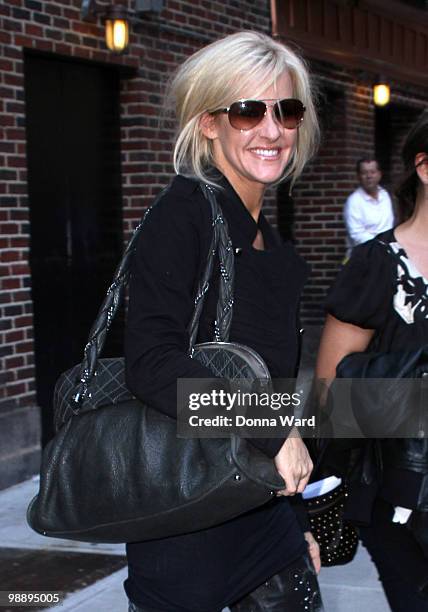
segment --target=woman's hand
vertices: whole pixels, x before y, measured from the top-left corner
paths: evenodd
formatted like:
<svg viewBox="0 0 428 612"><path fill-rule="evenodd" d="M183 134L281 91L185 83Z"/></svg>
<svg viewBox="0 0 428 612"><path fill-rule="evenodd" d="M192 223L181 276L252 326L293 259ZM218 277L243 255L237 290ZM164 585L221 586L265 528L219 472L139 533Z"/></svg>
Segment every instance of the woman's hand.
<svg viewBox="0 0 428 612"><path fill-rule="evenodd" d="M276 468L285 481L286 488L277 492L277 495L289 496L298 493L302 493L306 486L313 468L313 464L307 449L299 434L298 430L294 427L280 449L274 460Z"/></svg>
<svg viewBox="0 0 428 612"><path fill-rule="evenodd" d="M308 551L316 572L318 574L320 571L321 567L320 548L318 543L315 539L310 531L304 533L305 540L306 540L308 544Z"/></svg>

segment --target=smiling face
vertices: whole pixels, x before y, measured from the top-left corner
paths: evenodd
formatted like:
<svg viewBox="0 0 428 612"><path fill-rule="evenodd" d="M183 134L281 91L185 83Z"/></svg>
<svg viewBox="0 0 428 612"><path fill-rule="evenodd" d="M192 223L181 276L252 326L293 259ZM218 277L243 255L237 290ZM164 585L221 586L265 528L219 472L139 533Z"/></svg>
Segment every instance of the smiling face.
<svg viewBox="0 0 428 612"><path fill-rule="evenodd" d="M201 128L205 136L213 141L213 152L215 164L223 173L239 194L246 204L251 195L260 199L266 186L278 180L283 174L294 148L298 129L287 129L282 127L275 117L273 106L271 101L280 99L293 97L293 88L291 78L285 71L277 80L275 84L264 90L260 96L255 97L256 86L242 92L240 99L248 99L269 100L266 114L260 123L255 127L247 131L241 131L231 126L227 114L223 113L214 115L205 114L201 121Z"/></svg>

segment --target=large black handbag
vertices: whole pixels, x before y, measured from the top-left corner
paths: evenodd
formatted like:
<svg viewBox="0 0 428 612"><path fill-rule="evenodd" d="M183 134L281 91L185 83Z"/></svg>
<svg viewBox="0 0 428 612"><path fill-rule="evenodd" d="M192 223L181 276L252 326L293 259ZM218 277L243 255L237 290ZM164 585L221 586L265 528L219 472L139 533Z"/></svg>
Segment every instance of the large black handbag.
<svg viewBox="0 0 428 612"><path fill-rule="evenodd" d="M63 374L56 385L54 396L55 423L58 431L43 451L39 494L30 502L27 513L28 524L36 531L47 536L93 542L133 542L166 537L204 529L231 519L267 502L285 485L271 460L244 439L238 437L198 439L177 438L177 421L147 406L131 395L125 384L123 359L99 359L107 331L116 312L129 275L130 260L138 237L149 209L130 241L90 333L82 363ZM189 354L211 368L214 375L229 379L245 379L250 386L253 381L271 381L267 366L256 352L245 346L228 342L232 314L234 269L233 254L226 224L212 189L201 183L201 188L210 203L213 221L213 233L205 269L198 288L193 316L189 326ZM199 319L212 272L215 252L218 256L221 273L214 342L195 345Z"/></svg>

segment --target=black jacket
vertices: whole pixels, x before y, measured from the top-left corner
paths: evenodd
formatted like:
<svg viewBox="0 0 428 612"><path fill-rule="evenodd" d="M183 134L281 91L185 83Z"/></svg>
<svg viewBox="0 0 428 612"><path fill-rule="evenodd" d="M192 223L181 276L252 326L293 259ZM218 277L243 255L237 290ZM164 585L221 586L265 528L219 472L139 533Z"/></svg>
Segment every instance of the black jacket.
<svg viewBox="0 0 428 612"><path fill-rule="evenodd" d="M391 470L405 470L415 474L419 483L419 493L415 509L426 512L428 512L428 438L422 438L420 439L406 438L404 439L391 439L382 441L382 453L383 465L387 465Z"/></svg>
<svg viewBox="0 0 428 612"><path fill-rule="evenodd" d="M188 356L189 335L187 328L193 311L196 288L212 236L210 206L195 181L178 176L147 218L137 246L131 272L129 305L125 344L125 353L128 385L134 394L153 407L174 417L176 413L176 379L181 378L211 378L211 372ZM257 509L226 523L196 533L142 543L132 543L127 546L129 577L125 584L129 598L140 606L149 608L210 610L222 608L250 591L305 552L307 547L288 498L280 497ZM261 213L257 224L227 180L222 179L223 188L218 194L218 201L227 220L235 254L235 288L230 340L248 345L264 358L274 377L293 378L298 358L298 328L296 324L300 295L306 275L306 266L291 244L283 244ZM212 340L217 296L215 278L207 294L199 328L198 341ZM250 440L268 456L274 457L284 440L283 439ZM258 253L252 246L259 228L263 235L266 250Z"/></svg>

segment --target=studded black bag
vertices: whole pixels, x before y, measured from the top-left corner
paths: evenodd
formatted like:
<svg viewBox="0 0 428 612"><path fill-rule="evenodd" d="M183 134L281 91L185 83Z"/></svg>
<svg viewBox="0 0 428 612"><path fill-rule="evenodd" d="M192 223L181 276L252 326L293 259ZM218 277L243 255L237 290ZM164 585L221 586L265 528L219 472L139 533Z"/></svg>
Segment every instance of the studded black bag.
<svg viewBox="0 0 428 612"><path fill-rule="evenodd" d="M308 499L304 502L307 510L312 533L319 545L322 566L331 566L349 563L355 556L358 546L358 534L356 528L350 523L345 521L343 517L345 503L347 495L347 486L342 484L331 491L323 495Z"/></svg>
<svg viewBox="0 0 428 612"><path fill-rule="evenodd" d="M130 261L140 232L150 208L130 241L90 333L82 363L63 374L56 385L54 396L56 435L47 445L43 452L39 493L30 503L27 513L28 524L36 531L47 536L93 542L131 542L171 536L207 528L233 518L266 502L285 485L272 460L241 438L195 439L177 438L176 421L143 404L126 388L123 359L99 359L106 335L117 310L129 276ZM198 288L193 316L189 325L190 355L208 366L215 376L231 379L261 380L270 381L269 371L262 358L252 348L228 342L232 312L234 271L233 252L226 224L211 187L200 185L211 206L213 233L206 266ZM195 345L200 315L212 273L215 252L219 258L221 273L214 342Z"/></svg>

